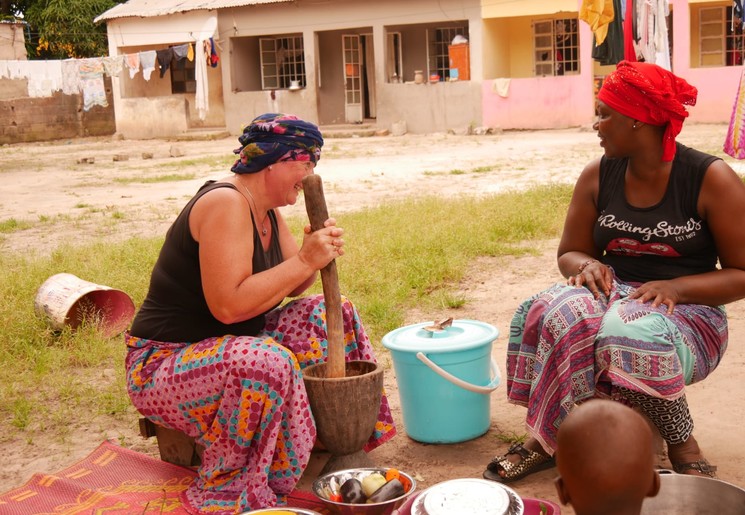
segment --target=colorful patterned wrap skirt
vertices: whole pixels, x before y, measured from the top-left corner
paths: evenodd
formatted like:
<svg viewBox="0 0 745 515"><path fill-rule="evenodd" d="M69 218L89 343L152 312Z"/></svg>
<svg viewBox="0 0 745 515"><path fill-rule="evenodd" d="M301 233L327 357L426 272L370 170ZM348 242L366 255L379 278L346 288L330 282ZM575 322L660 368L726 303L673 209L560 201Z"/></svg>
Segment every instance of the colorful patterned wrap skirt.
<svg viewBox="0 0 745 515"><path fill-rule="evenodd" d="M507 354L507 395L511 403L527 407L526 425L531 435L538 440L546 451L553 454L559 425L576 404L594 397L621 399L619 387L656 398L674 400L684 396L685 385L701 381L716 368L726 350L728 338L727 320L724 308L689 304L676 305L673 314L667 314L667 305L653 308L651 304L627 299L636 286L615 280L609 297L596 300L586 288L558 284L530 298L521 304L512 319Z"/></svg>
<svg viewBox="0 0 745 515"><path fill-rule="evenodd" d="M327 343L325 306L321 295L296 300L267 314L265 327L258 336L224 336L191 343L167 343L126 336L128 351L126 359L128 393L133 403L140 413L157 424L181 431L195 438L205 449L195 482L182 495L183 506L192 513L228 514L285 504L287 495L294 489L308 462L317 435L301 373L302 368L325 361ZM346 360L375 360L373 349L355 308L346 298L342 297L342 307ZM396 435L387 399L383 394L376 427L364 449L368 452Z"/></svg>

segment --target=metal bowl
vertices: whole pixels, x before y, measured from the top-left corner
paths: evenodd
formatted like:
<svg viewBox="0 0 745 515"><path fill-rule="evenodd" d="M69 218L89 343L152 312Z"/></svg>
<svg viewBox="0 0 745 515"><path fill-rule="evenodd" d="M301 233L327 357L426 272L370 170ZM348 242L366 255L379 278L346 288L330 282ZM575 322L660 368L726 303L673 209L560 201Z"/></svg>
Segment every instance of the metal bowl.
<svg viewBox="0 0 745 515"><path fill-rule="evenodd" d="M661 483L660 490L657 496L645 499L641 511L642 515L656 515L666 513L673 513L677 515L742 515L745 511L745 489L723 481L705 477L661 472Z"/></svg>
<svg viewBox="0 0 745 515"><path fill-rule="evenodd" d="M328 492L339 492L341 485L349 479L354 478L361 481L369 475L376 472L384 475L388 468L376 468L372 467L342 470L323 475L316 479L312 486L312 491L324 504L328 510L337 515L389 515L409 498L416 489L416 482L412 476L399 470L400 475L404 477L410 482L411 486L405 494L399 497L381 503L353 504L333 501L328 498Z"/></svg>
<svg viewBox="0 0 745 515"><path fill-rule="evenodd" d="M457 514L488 513L496 513L495 505L490 503L489 499L495 495L495 488L507 493L510 502L506 509L498 512L507 515L522 515L526 513L524 502L517 492L504 484L483 479L469 478L461 478L438 483L424 490L411 499L399 510L402 515L434 515L427 510L425 504L430 494L442 487L450 485L458 485L462 493L466 494L466 501L469 497L473 500L478 500L478 507L469 502L457 507L451 507L449 513ZM502 496L497 493L497 497Z"/></svg>

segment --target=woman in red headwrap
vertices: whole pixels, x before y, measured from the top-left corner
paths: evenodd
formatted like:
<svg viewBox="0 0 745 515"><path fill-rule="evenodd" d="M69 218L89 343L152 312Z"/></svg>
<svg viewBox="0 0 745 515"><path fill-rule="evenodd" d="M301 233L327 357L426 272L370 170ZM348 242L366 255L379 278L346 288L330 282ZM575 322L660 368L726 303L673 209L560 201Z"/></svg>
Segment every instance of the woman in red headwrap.
<svg viewBox="0 0 745 515"><path fill-rule="evenodd" d="M300 296L316 279L318 270L344 254L343 230L331 218L315 233L306 225L300 247L278 208L296 203L305 177L313 173L324 143L317 126L291 115L270 113L255 118L239 138L240 148L230 176L206 182L184 208L169 229L151 277L149 291L125 339L128 350L126 361L128 394L138 411L156 424L185 432L204 448L196 479L182 494L182 501L189 513L232 514L284 504L306 468L317 434L300 370L326 360L327 339L325 306L322 295L304 296L284 304L285 298ZM352 302L341 297L346 360L375 360L373 348ZM383 396L376 424L364 449L371 450L395 435L395 430L387 399Z"/></svg>
<svg viewBox="0 0 745 515"><path fill-rule="evenodd" d="M685 399L685 386L702 380L714 370L725 352L728 338L726 313L722 305L745 297L745 184L724 161L675 142L688 113L685 106L695 104L697 91L684 80L654 64L622 61L604 82L598 96L596 129L605 155L589 163L578 178L568 211L558 251L558 268L568 280L528 299L518 309L512 321L507 356L507 392L510 402L527 407L526 422L531 438L490 461L483 476L506 483L552 466L558 427L578 403L597 397L610 398L637 408L651 420L667 443L669 460L676 472L712 476L716 468L707 462L692 434L693 424Z"/></svg>

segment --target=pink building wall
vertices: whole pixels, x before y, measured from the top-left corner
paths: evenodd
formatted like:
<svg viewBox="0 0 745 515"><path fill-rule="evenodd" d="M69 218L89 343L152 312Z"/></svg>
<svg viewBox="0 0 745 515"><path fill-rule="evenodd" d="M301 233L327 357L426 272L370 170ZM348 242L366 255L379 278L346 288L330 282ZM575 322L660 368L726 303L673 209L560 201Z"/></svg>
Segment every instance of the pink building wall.
<svg viewBox="0 0 745 515"><path fill-rule="evenodd" d="M696 68L691 68L690 57L691 53L690 28L690 12L688 0L671 0L673 12L673 24L674 46L672 61L672 69L675 74L686 79L690 83L698 89L698 97L696 106L689 108L689 114L688 122L699 123L729 123L733 105L743 70L743 66L731 66Z"/></svg>
<svg viewBox="0 0 745 515"><path fill-rule="evenodd" d="M562 128L587 125L593 122L594 112L592 45L592 34L587 23L580 21L580 74L552 77L510 78L508 97L501 97L494 89L494 80L485 78L482 82L482 119L485 126L506 129L543 129Z"/></svg>
<svg viewBox="0 0 745 515"><path fill-rule="evenodd" d="M504 129L546 129L590 125L594 120L593 66L592 56L592 34L586 22L580 22L580 74L575 76L516 78L510 80L508 97L502 97L495 91L494 80L485 78L482 82L482 119L485 126L498 127ZM733 105L743 70L740 66L691 68L690 13L688 0L671 0L673 15L673 33L674 37L672 63L673 71L697 87L699 92L697 106L690 108L689 123L729 123Z"/></svg>

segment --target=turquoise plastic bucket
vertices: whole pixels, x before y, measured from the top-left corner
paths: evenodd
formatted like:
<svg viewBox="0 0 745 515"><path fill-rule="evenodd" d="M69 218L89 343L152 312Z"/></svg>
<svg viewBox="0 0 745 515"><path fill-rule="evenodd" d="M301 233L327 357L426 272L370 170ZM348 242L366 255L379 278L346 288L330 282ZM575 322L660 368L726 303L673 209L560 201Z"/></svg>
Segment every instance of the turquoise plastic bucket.
<svg viewBox="0 0 745 515"><path fill-rule="evenodd" d="M430 443L454 443L473 439L485 433L490 427L490 394L499 386L500 380L499 368L491 356L492 344L498 335L498 330L489 324L471 320L456 320L447 328L432 331L424 328L431 326L431 322L402 327L385 335L382 340L383 345L390 350L396 375L406 433L414 440Z"/></svg>

